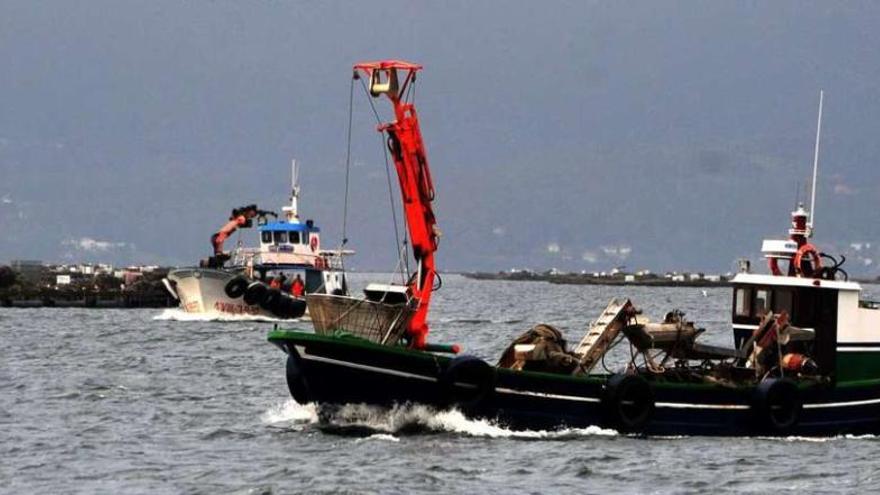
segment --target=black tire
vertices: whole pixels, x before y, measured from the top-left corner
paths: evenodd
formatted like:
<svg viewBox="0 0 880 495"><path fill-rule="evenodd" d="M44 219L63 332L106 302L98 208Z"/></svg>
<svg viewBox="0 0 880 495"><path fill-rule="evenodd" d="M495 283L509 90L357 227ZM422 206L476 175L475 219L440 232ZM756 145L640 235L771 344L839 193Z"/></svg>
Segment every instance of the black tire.
<svg viewBox="0 0 880 495"><path fill-rule="evenodd" d="M266 285L260 282L252 282L247 288L244 294L244 302L248 305L260 304L265 297L269 289Z"/></svg>
<svg viewBox="0 0 880 495"><path fill-rule="evenodd" d="M242 276L236 276L227 283L224 289L224 291L229 298L236 299L243 296L249 285L249 280Z"/></svg>
<svg viewBox="0 0 880 495"><path fill-rule="evenodd" d="M440 376L438 382L441 393L441 404L447 407L456 407L464 411L472 411L482 405L494 392L496 377L496 369L483 360L470 355L464 355L452 359L447 367Z"/></svg>
<svg viewBox="0 0 880 495"><path fill-rule="evenodd" d="M306 404L312 401L310 392L305 378L302 372L301 363L300 359L295 355L295 351L289 351L292 353L288 355L286 370L286 375L289 392L295 401L300 404Z"/></svg>
<svg viewBox="0 0 880 495"><path fill-rule="evenodd" d="M788 434L799 422L803 405L797 385L792 380L784 379L767 379L760 383L755 389L753 402L751 408L755 428L759 433L774 434Z"/></svg>
<svg viewBox="0 0 880 495"><path fill-rule="evenodd" d="M268 311L272 311L278 303L284 296L279 289L269 288L265 293L264 297L259 302L260 307Z"/></svg>
<svg viewBox="0 0 880 495"><path fill-rule="evenodd" d="M305 301L301 300L295 299L282 293L282 294L269 309L272 313L280 318L299 318L305 313L306 305Z"/></svg>
<svg viewBox="0 0 880 495"><path fill-rule="evenodd" d="M642 377L635 375L616 374L611 377L606 381L602 404L606 418L610 425L619 431L629 433L638 433L643 431L653 415L655 404L653 393L649 383Z"/></svg>

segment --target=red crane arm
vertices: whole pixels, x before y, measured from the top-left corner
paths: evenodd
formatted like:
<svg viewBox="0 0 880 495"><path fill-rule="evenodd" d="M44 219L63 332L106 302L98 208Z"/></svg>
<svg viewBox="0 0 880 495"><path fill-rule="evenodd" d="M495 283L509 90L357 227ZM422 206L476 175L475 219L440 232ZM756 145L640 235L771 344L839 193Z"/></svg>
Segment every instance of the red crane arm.
<svg viewBox="0 0 880 495"><path fill-rule="evenodd" d="M275 214L271 212L259 210L255 204L233 209L229 220L219 231L212 235L211 240L215 256L223 254L223 245L226 239L238 229L244 227L251 227L251 219L260 215Z"/></svg>
<svg viewBox="0 0 880 495"><path fill-rule="evenodd" d="M223 247L225 240L239 228L243 226L247 223L247 219L244 215L240 215L233 218L225 224L219 231L212 235L211 240L214 250L214 254L217 255L223 254Z"/></svg>
<svg viewBox="0 0 880 495"><path fill-rule="evenodd" d="M424 144L420 130L418 117L414 104L400 101L408 85L414 82L417 73L422 67L416 64L395 60L367 62L354 65L355 77L359 77L361 72L367 76L371 96L377 97L383 94L388 98L394 109L395 121L379 125L378 131L388 133L388 144L396 169L414 258L418 265L416 275L409 281L409 289L417 303L417 309L407 328L411 344L414 348L425 348L428 333L427 316L436 272L434 254L438 246L439 231L431 204L434 198L434 190Z"/></svg>

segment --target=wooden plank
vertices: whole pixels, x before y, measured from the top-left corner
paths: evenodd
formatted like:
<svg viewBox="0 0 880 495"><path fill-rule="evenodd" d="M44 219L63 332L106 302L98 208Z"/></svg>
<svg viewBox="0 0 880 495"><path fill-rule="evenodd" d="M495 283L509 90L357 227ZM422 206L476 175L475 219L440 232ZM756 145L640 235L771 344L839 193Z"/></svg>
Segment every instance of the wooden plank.
<svg viewBox="0 0 880 495"><path fill-rule="evenodd" d="M589 328L588 332L576 348L575 353L580 359L580 363L575 373L580 374L587 374L596 365L627 322L632 311L632 303L627 299L619 300L615 298L611 300L599 317Z"/></svg>

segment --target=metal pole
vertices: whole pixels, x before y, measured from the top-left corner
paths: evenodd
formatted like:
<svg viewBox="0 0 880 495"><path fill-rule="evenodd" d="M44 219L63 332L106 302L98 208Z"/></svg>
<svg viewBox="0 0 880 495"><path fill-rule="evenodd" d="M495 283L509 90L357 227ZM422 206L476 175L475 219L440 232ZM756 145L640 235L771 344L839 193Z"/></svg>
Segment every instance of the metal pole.
<svg viewBox="0 0 880 495"><path fill-rule="evenodd" d="M817 129L814 153L814 163L812 179L811 194L810 214L808 226L809 230L808 236L812 237L814 222L815 204L818 166L819 150L822 116L824 91L820 89L820 97L817 124Z"/></svg>

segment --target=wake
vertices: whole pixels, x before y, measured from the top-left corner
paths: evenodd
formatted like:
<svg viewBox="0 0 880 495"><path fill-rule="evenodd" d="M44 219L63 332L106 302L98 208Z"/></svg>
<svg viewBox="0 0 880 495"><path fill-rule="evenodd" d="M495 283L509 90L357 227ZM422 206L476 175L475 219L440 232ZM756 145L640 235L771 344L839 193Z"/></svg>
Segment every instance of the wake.
<svg viewBox="0 0 880 495"><path fill-rule="evenodd" d="M511 430L491 420L466 418L460 411L454 409L441 411L422 405L402 405L386 408L361 404L352 404L321 410L313 404L300 405L291 399L272 407L261 415L262 423L273 426L286 426L296 429L313 426L328 433L365 437L383 440L398 441L401 435L449 433L472 437L524 439L560 439L601 436L618 436L616 431L592 426L585 428L569 428L557 430Z"/></svg>
<svg viewBox="0 0 880 495"><path fill-rule="evenodd" d="M153 320L160 321L190 321L213 322L283 322L287 323L304 321L304 318L298 319L283 319L269 316L259 315L246 315L211 313L189 313L179 308L165 309L159 314L153 317Z"/></svg>

